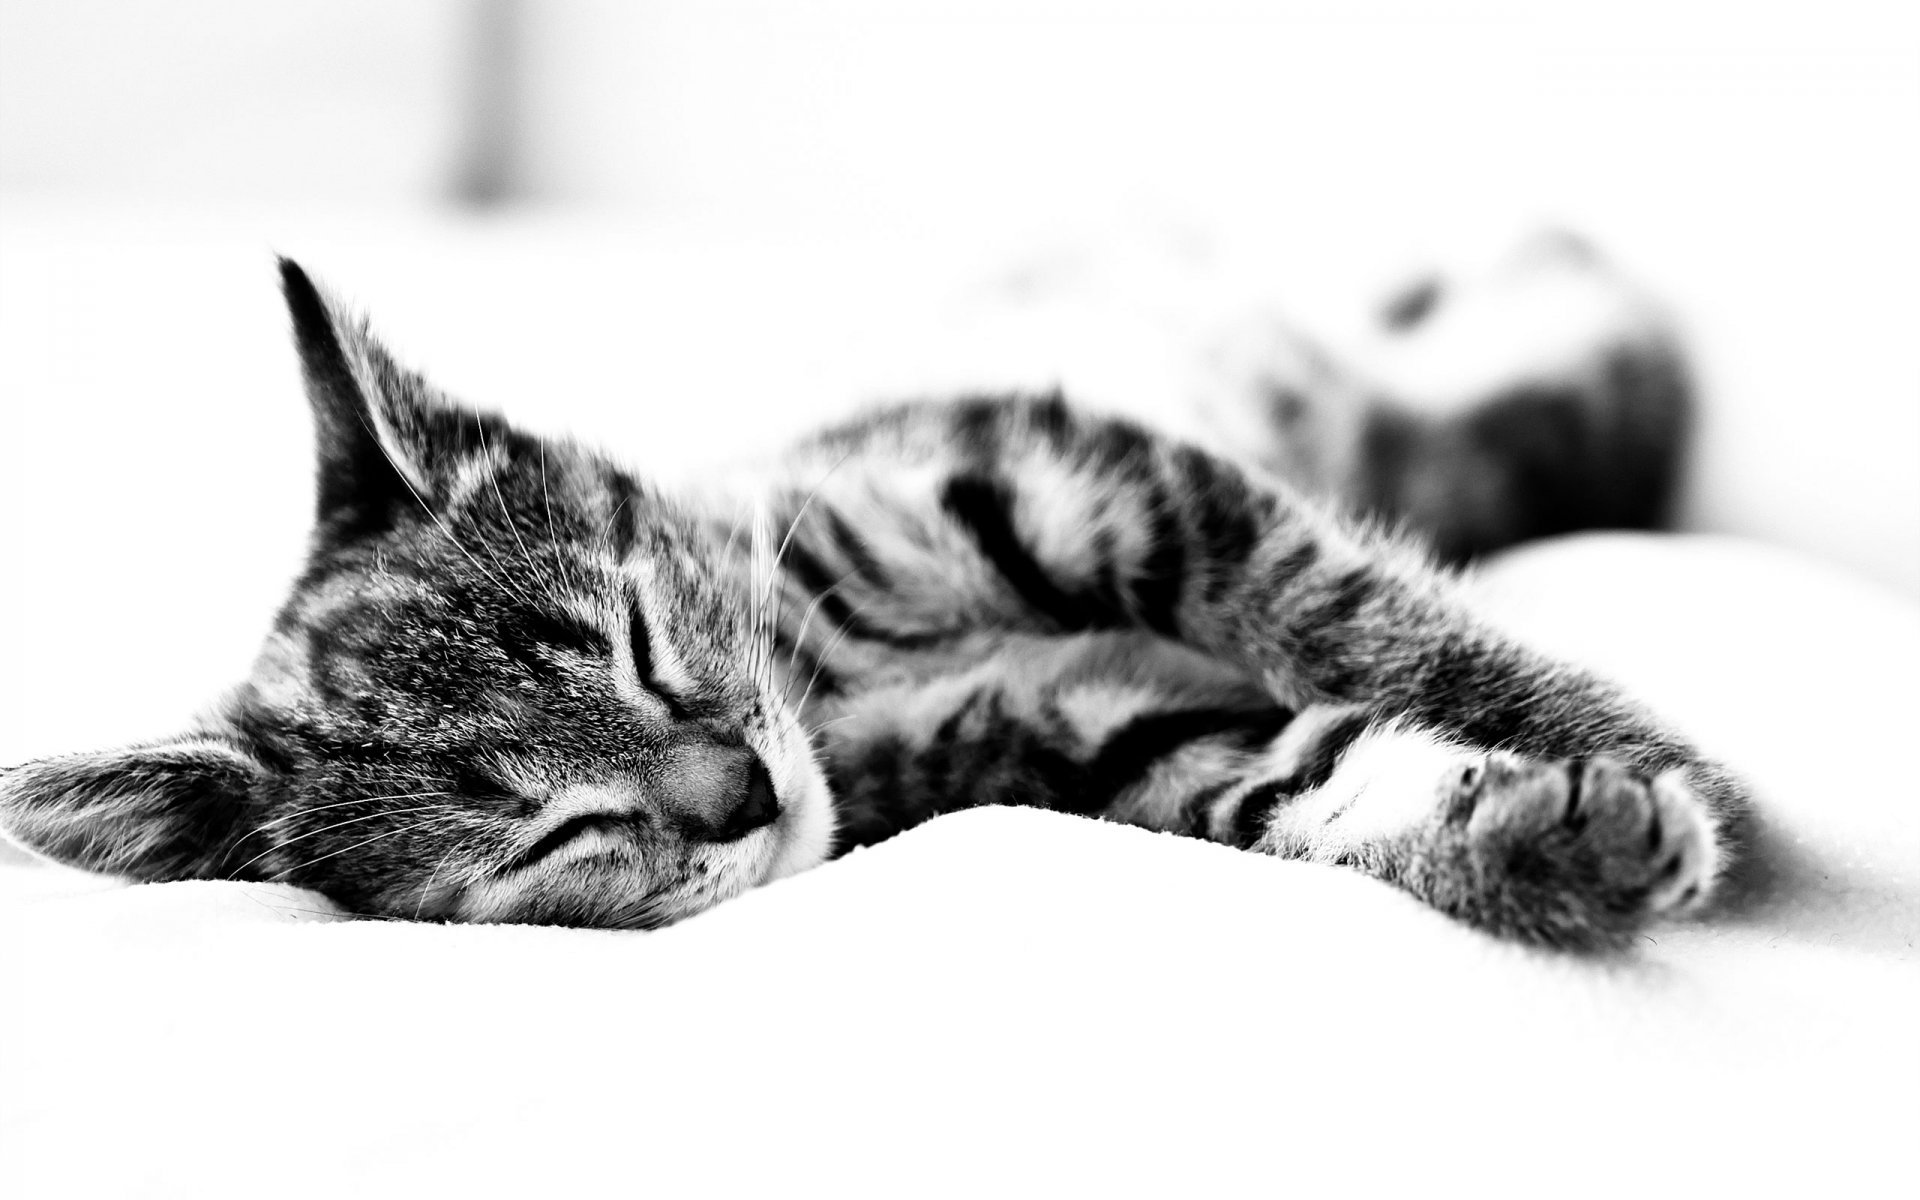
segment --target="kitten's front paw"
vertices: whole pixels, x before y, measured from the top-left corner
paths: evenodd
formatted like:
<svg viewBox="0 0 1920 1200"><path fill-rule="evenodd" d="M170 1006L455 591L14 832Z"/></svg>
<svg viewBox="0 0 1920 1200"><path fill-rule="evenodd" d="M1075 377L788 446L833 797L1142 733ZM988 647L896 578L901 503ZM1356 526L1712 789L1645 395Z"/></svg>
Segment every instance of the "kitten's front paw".
<svg viewBox="0 0 1920 1200"><path fill-rule="evenodd" d="M1616 941L1649 919L1684 912L1705 900L1720 867L1715 825L1709 807L1691 790L1679 768L1650 779L1607 757L1541 763L1494 753L1464 768L1449 790L1442 807L1442 839L1467 858L1485 893L1486 911L1474 914L1554 942L1585 943Z"/></svg>

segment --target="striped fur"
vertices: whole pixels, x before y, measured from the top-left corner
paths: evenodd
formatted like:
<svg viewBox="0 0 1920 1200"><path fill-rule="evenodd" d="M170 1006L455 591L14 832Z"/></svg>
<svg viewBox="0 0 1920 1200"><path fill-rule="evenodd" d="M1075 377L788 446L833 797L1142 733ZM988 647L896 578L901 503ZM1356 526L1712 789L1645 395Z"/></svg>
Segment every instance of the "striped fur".
<svg viewBox="0 0 1920 1200"><path fill-rule="evenodd" d="M1652 918L1698 906L1723 872L1742 801L1732 780L1606 684L1515 645L1480 624L1420 549L1352 523L1268 476L1127 422L1083 414L1058 396L976 398L888 409L820 434L742 492L698 502L666 496L577 444L539 439L445 399L287 263L283 276L320 439L313 552L249 679L179 741L27 764L0 775L0 822L22 844L67 862L137 878L276 878L317 888L351 910L392 917L650 927L694 913L750 887L957 808L989 803L1044 806L1363 870L1494 932L1570 947L1614 944Z"/></svg>

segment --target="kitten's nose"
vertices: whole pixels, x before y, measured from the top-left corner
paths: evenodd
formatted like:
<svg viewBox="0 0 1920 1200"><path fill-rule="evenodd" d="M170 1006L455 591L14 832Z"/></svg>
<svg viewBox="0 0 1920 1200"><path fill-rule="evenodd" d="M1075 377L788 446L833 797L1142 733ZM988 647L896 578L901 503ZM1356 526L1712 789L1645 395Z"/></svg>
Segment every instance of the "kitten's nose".
<svg viewBox="0 0 1920 1200"><path fill-rule="evenodd" d="M751 755L744 787L740 798L715 831L713 839L724 842L734 841L773 822L781 812L768 770L758 755Z"/></svg>

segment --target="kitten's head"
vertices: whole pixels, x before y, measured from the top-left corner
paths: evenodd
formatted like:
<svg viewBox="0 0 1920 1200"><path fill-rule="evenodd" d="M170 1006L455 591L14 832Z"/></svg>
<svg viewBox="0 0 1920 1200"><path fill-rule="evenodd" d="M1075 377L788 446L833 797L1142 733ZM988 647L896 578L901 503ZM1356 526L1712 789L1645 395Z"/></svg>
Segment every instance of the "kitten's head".
<svg viewBox="0 0 1920 1200"><path fill-rule="evenodd" d="M772 675L770 634L744 533L736 546L597 455L455 406L390 354L287 261L282 276L316 425L319 502L310 558L248 678L194 732L166 742L30 763L0 774L0 826L27 848L77 866L141 879L228 878L284 881L315 888L351 910L392 916L622 926L662 924L824 858L832 827L826 787L795 713Z"/></svg>

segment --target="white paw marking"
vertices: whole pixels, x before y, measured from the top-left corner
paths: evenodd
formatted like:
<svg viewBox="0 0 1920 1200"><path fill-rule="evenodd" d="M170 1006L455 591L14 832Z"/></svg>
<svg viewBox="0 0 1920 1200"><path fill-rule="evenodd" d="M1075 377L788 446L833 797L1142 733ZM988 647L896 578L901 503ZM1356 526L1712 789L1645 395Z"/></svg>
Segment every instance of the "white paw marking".
<svg viewBox="0 0 1920 1200"><path fill-rule="evenodd" d="M1384 723L1356 739L1327 783L1282 808L1274 816L1273 831L1287 841L1308 840L1312 847L1309 857L1335 859L1351 848L1410 831L1432 819L1444 784L1453 780L1477 757L1473 751L1431 732ZM1285 759L1272 774L1283 777L1299 753L1283 738L1274 748L1275 755Z"/></svg>

